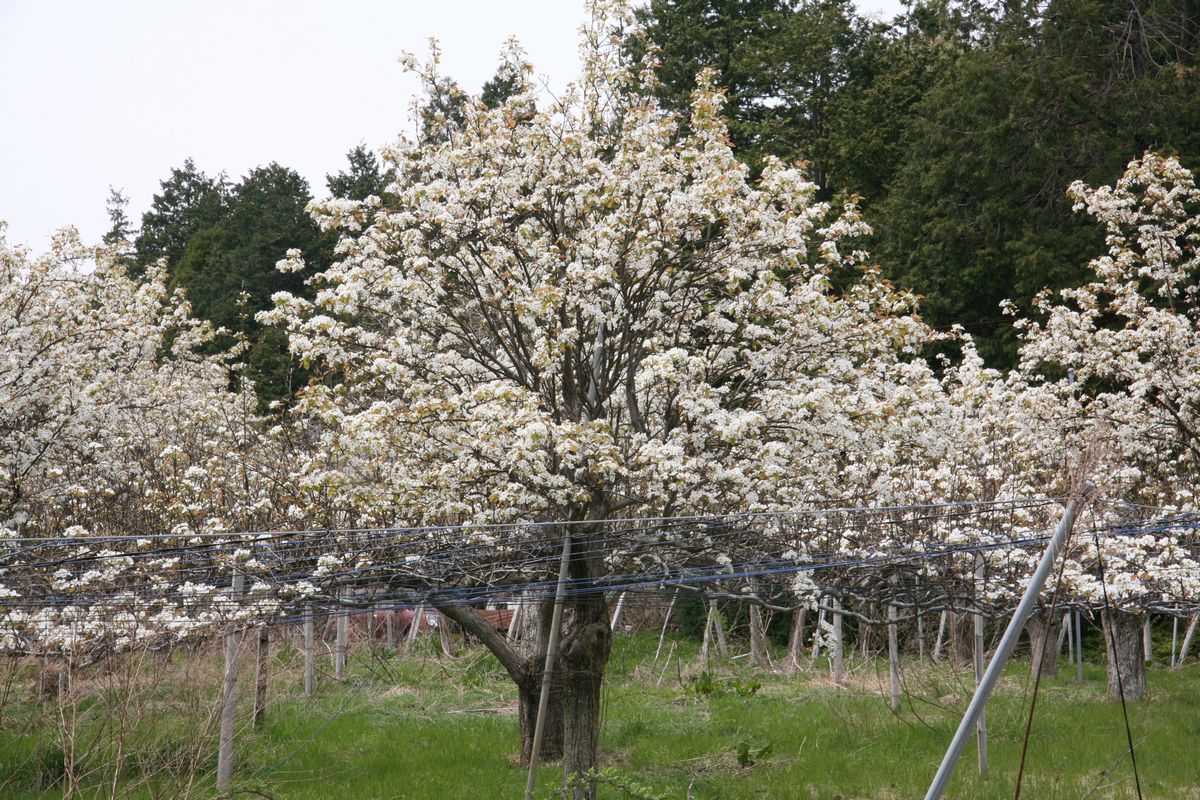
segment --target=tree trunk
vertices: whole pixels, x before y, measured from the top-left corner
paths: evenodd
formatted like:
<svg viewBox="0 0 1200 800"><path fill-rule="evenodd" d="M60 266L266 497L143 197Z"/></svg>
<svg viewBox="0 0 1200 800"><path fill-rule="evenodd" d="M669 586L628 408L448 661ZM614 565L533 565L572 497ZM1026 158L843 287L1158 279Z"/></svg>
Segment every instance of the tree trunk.
<svg viewBox="0 0 1200 800"><path fill-rule="evenodd" d="M531 671L528 679L518 683L520 737L521 741L520 762L522 766L528 765L531 757L541 686L541 669L533 670L531 664ZM563 754L563 698L561 680L556 680L552 686L548 701L547 712L544 726L541 753L539 761L543 763L561 759Z"/></svg>
<svg viewBox="0 0 1200 800"><path fill-rule="evenodd" d="M601 715L601 691L605 667L611 652L612 634L608 605L602 590L578 593L572 599L572 622L569 634L565 636L562 657L563 681L563 767L565 777L579 776L599 766L599 739ZM585 587L602 574L603 566L594 536L581 531L573 544L570 572L575 587ZM595 783L581 780L572 791L574 800L594 800L596 793Z"/></svg>
<svg viewBox="0 0 1200 800"><path fill-rule="evenodd" d="M1137 700L1143 697L1146 687L1146 673L1142 639L1143 621L1140 615L1114 611L1104 613L1104 629L1108 670L1108 698L1113 699L1120 698L1122 689L1126 700Z"/></svg>
<svg viewBox="0 0 1200 800"><path fill-rule="evenodd" d="M1031 643L1031 669L1035 670L1044 678L1051 678L1058 675L1057 645L1059 628L1062 624L1062 618L1056 615L1051 620L1045 610L1035 610L1027 620L1026 627Z"/></svg>
<svg viewBox="0 0 1200 800"><path fill-rule="evenodd" d="M473 608L461 605L433 603L436 608L466 631L473 635L496 656L518 688L521 764L527 766L531 754L550 628L553 602L543 601L538 614L528 613L526 622L520 626L523 634L529 634L526 641L511 641L501 634ZM561 661L549 697L540 757L541 762L560 760L563 755L563 702Z"/></svg>
<svg viewBox="0 0 1200 800"><path fill-rule="evenodd" d="M963 612L951 614L949 624L949 641L952 660L957 665L966 667L973 663L974 653L974 620L971 614Z"/></svg>
<svg viewBox="0 0 1200 800"><path fill-rule="evenodd" d="M593 622L573 632L571 645L563 654L564 679L563 702L563 773L570 776L580 775L599 766L599 754L598 750L601 714L601 692L604 669L611 650L611 634L607 620ZM574 798L595 798L595 786L581 787L574 792Z"/></svg>
<svg viewBox="0 0 1200 800"><path fill-rule="evenodd" d="M756 669L762 669L768 666L766 653L765 632L761 608L756 604L752 604L749 609L750 651L750 665Z"/></svg>
<svg viewBox="0 0 1200 800"><path fill-rule="evenodd" d="M808 607L800 607L793 612L793 622L790 632L789 641L787 670L789 674L795 673L801 669L800 661L805 633L805 624Z"/></svg>

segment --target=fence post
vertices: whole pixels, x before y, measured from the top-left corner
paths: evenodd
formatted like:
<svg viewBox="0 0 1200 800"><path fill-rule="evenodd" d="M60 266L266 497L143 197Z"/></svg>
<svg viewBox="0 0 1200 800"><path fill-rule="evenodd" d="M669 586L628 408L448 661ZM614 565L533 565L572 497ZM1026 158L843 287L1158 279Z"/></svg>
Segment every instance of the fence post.
<svg viewBox="0 0 1200 800"><path fill-rule="evenodd" d="M349 619L348 610L344 604L348 594L344 588L339 594L339 607L336 619L336 635L334 657L335 677L340 680L343 676L346 662L348 646L348 633Z"/></svg>
<svg viewBox="0 0 1200 800"><path fill-rule="evenodd" d="M1082 647L1082 614L1077 608L1075 612L1074 629L1076 662L1077 682L1082 683L1084 679L1083 670Z"/></svg>
<svg viewBox="0 0 1200 800"><path fill-rule="evenodd" d="M616 605L611 621L610 626L611 630L615 633L622 614L626 598L626 592L623 591L619 596Z"/></svg>
<svg viewBox="0 0 1200 800"><path fill-rule="evenodd" d="M1178 622L1179 624L1179 619L1177 615L1172 616L1172 638L1170 662L1170 666L1173 670L1177 664Z"/></svg>
<svg viewBox="0 0 1200 800"><path fill-rule="evenodd" d="M304 616L304 688L306 697L310 697L314 694L315 686L314 641L314 610L312 602L307 604Z"/></svg>
<svg viewBox="0 0 1200 800"><path fill-rule="evenodd" d="M983 594L986 571L985 562L982 553L975 553L976 610L974 616L974 669L977 687L981 685L984 675L984 668L986 644L985 639L985 622L980 604L981 595ZM986 709L981 709L976 724L979 775L986 776L988 769L988 754Z"/></svg>
<svg viewBox="0 0 1200 800"><path fill-rule="evenodd" d="M939 623L932 654L932 661L936 663L940 662L941 658L944 641L944 637L947 624L948 611L944 609L940 612L939 619Z"/></svg>
<svg viewBox="0 0 1200 800"><path fill-rule="evenodd" d="M1198 621L1200 621L1200 614L1193 614L1190 620L1181 648L1178 661L1181 666L1186 659L1189 650L1196 630Z"/></svg>
<svg viewBox="0 0 1200 800"><path fill-rule="evenodd" d="M894 713L898 713L901 707L901 688L899 670L899 656L897 622L898 613L896 605L893 603L888 605L888 643L890 671L891 697L891 709Z"/></svg>
<svg viewBox="0 0 1200 800"><path fill-rule="evenodd" d="M728 643L720 612L714 599L710 601L710 610L712 614L713 622L713 629L717 640L718 653L722 659L729 659L729 650Z"/></svg>
<svg viewBox="0 0 1200 800"><path fill-rule="evenodd" d="M833 624L834 646L832 669L833 680L836 685L841 685L843 681L844 665L844 648L842 604L840 597L834 597L832 601L833 605Z"/></svg>
<svg viewBox="0 0 1200 800"><path fill-rule="evenodd" d="M235 729L236 699L236 688L238 665L238 652L243 632L234 622L225 637L224 652L224 668L221 699L222 700L216 785L219 792L224 793L228 791L232 775L233 748ZM236 612L237 600L244 587L244 575L240 569L234 568L229 595L231 612Z"/></svg>
<svg viewBox="0 0 1200 800"><path fill-rule="evenodd" d="M256 658L256 672L255 691L252 721L255 728L261 727L265 719L269 662L269 628L264 625L259 630Z"/></svg>

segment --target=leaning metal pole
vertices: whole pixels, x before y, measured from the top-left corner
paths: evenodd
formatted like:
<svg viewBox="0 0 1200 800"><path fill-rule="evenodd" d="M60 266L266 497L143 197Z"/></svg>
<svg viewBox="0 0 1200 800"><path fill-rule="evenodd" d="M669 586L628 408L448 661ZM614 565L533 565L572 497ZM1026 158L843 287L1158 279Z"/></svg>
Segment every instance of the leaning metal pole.
<svg viewBox="0 0 1200 800"><path fill-rule="evenodd" d="M542 679L542 683L531 750L525 796L526 800L533 800L536 787L537 775L551 685L553 667L557 659L561 630L561 622L571 549L571 528L567 525L564 533L561 558L550 630Z"/></svg>
<svg viewBox="0 0 1200 800"><path fill-rule="evenodd" d="M1061 520L1046 549L1017 608L1006 629L994 655L976 689L975 693L933 780L924 800L939 800L949 785L953 772L992 691L998 681L1012 651L1061 550L1069 537L1081 500L1074 497L1068 501Z"/></svg>

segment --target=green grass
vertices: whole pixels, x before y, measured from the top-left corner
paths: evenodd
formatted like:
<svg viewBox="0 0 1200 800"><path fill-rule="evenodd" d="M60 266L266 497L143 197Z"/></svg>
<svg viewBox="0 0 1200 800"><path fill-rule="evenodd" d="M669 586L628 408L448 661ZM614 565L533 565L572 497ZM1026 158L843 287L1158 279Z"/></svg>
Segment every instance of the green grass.
<svg viewBox="0 0 1200 800"><path fill-rule="evenodd" d="M728 665L697 682L695 642L680 639L668 668L650 672L656 636L619 637L610 665L602 740L606 755L604 797L729 798L921 798L971 692L970 672L905 664L906 701L899 715L888 710L886 663L857 664L847 688L833 688L820 670L798 676L758 675ZM316 698L304 699L295 653L277 653L267 723L259 730L239 727L237 789L245 796L325 799L520 798L525 776L514 760L517 738L514 691L491 657L476 651L448 661L428 653L401 658L374 656L364 650L355 655L347 679L339 685L326 675ZM208 722L216 692L217 655L207 652L153 666L158 681L130 704L126 749L133 754L112 792L114 692L78 677L80 752L91 752L79 797L181 797L178 787L191 751L203 777L191 796L211 797L215 747ZM1120 704L1105 702L1103 664L1089 665L1083 685L1062 676L1042 683L1022 794L1030 800L1134 797ZM1200 798L1200 668L1191 666L1175 672L1155 667L1150 674L1151 699L1130 707L1143 791L1147 798ZM0 798L61 798L64 755L52 704L29 703L22 676L0 729ZM1012 664L999 693L988 706L991 772L985 779L977 774L974 744L962 759L950 798L1011 798L1027 713L1026 662ZM541 771L542 797L554 797L562 772L551 764ZM249 666L242 687L245 695L251 683ZM630 796L619 785L637 787Z"/></svg>

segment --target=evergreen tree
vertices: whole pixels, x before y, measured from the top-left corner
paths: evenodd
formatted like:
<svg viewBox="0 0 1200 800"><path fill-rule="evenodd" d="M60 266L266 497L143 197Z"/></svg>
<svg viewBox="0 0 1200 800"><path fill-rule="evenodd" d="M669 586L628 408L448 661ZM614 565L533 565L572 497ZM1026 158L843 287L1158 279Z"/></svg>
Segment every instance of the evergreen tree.
<svg viewBox="0 0 1200 800"><path fill-rule="evenodd" d="M106 202L106 210L110 223L110 229L102 236L102 240L105 244L112 245L131 242L134 237L131 221L128 216L128 210L129 198L123 191L109 186L109 196Z"/></svg>
<svg viewBox="0 0 1200 800"><path fill-rule="evenodd" d="M315 269L323 269L332 260L331 244L305 210L311 198L307 182L294 171L273 163L250 171L238 184L231 186L222 178L208 179L189 159L166 180L151 209L143 218L142 234L138 238L138 258L142 265L160 257L167 259L169 288L185 290L194 314L230 332L216 340L214 348L228 348L240 334L251 346L243 358L263 404L287 398L298 384L285 344L275 332L264 332L254 318L256 312L270 307L270 295L282 290L304 295L309 291L298 276L280 272L274 267L292 247L300 249ZM362 159L360 166L369 166L371 159Z"/></svg>
<svg viewBox="0 0 1200 800"><path fill-rule="evenodd" d="M1115 2L1108 0L1054 0L1043 9L1011 5L981 32L980 44L963 51L915 106L897 161L901 165L873 222L879 232L877 249L891 277L925 295L924 310L934 325L962 324L980 340L980 352L995 366L1011 365L1017 343L1010 321L1000 313L1000 301L1013 298L1026 311L1039 290L1073 285L1084 277L1080 252L1093 252L1102 242L1100 232L1073 213L1064 191L1075 177L1093 184L1112 183L1147 148L1177 153L1191 166L1200 154L1200 86L1195 41L1194 0Z"/></svg>
<svg viewBox="0 0 1200 800"><path fill-rule="evenodd" d="M371 195L382 197L389 182L394 179L393 172L382 170L379 160L375 153L361 143L347 153L348 168L344 171L326 176L327 187L331 195L338 198L360 201Z"/></svg>
<svg viewBox="0 0 1200 800"><path fill-rule="evenodd" d="M796 154L795 109L787 102L782 85L789 56L784 42L790 16L795 12L795 0L654 0L634 13L645 37L632 37L626 42L634 58L642 57L649 42L655 47L659 60L657 97L665 108L683 115L689 107L699 71L710 68L716 72L716 84L725 90L724 112L729 125L729 136L741 159L757 168L767 154L790 158Z"/></svg>
<svg viewBox="0 0 1200 800"><path fill-rule="evenodd" d="M201 229L217 223L225 213L228 185L223 175L211 178L198 169L189 157L180 168L172 169L170 177L160 184L161 190L154 196L150 210L143 215L141 229L135 243L138 264L146 265L165 258L170 268L178 263L192 236Z"/></svg>

